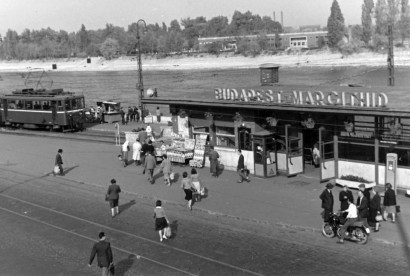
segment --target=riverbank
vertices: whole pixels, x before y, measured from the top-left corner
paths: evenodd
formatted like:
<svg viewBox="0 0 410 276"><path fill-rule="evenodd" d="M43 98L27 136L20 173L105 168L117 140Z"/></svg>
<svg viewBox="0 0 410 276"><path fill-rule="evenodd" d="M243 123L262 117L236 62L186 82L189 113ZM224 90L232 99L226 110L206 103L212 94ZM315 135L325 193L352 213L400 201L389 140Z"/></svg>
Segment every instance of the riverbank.
<svg viewBox="0 0 410 276"><path fill-rule="evenodd" d="M367 66L372 67L385 66L387 63L387 54L383 53L365 52L344 56L340 53L333 53L329 51L319 51L315 50L288 54L284 53L276 55L262 55L255 57L246 57L229 53L225 53L218 56L205 54L194 54L190 56L183 55L164 58L158 58L150 56L143 56L143 70L191 70L245 68L258 68L260 64L267 63L275 63L282 67L322 67ZM116 59L108 60L101 57L91 57L91 62L87 63L87 58L54 59L50 60L8 61L0 61L0 71L7 72L25 72L31 69L37 68L56 71L117 71L138 70L138 63L136 57L132 56L124 56ZM410 49L395 49L394 60L395 66L410 66ZM52 69L54 64L57 69Z"/></svg>

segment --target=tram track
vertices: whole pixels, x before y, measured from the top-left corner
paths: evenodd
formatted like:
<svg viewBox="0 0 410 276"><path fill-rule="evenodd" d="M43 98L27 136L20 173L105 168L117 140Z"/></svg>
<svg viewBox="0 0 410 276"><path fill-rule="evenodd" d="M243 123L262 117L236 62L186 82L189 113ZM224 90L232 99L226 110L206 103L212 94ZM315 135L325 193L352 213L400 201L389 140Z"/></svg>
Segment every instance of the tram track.
<svg viewBox="0 0 410 276"><path fill-rule="evenodd" d="M68 133L62 133L42 131L38 131L17 129L13 129L1 128L0 130L0 134L7 135L27 136L34 137L43 137L48 138L69 140L74 141L91 142L96 143L115 144L116 140L114 132L103 131L93 130L87 130L80 132ZM120 135L120 140L124 142L125 136L122 132Z"/></svg>
<svg viewBox="0 0 410 276"><path fill-rule="evenodd" d="M28 198L38 198L37 193L44 185L48 186L57 184L52 182L51 179L43 178L42 184L26 180L22 181L13 177L6 177L0 175L0 179L11 184L0 192L0 211L15 215L58 231L62 231L70 235L86 240L95 242L95 233L102 231L108 232L110 237L112 248L125 254L134 256L139 260L146 261L174 272L167 275L264 275L262 274L197 253L177 247L172 246L172 239L170 244L164 243L133 233L126 229L122 229L115 221L107 224L107 221L101 221L91 220L85 217L79 216L74 209L69 212L62 206L58 207L51 204L41 204L46 198L58 196L59 192L54 190L48 189L47 194L42 196L40 202L34 202L26 197L17 196L21 194L23 187L19 184L24 183L24 190L28 185L34 187L33 193ZM13 189L17 194L9 194L9 187ZM20 177L26 178L26 176L22 175Z"/></svg>
<svg viewBox="0 0 410 276"><path fill-rule="evenodd" d="M99 231L104 231L108 232L112 242L113 249L151 263L173 271L179 275L263 275L263 274L242 268L234 264L230 264L220 260L205 256L203 254L173 246L171 239L170 243L161 243L155 240L142 236L137 228L138 235L132 232L128 229L121 229L119 223L92 219L78 215L74 210L65 209L63 201L61 206L56 206L52 204L46 204L45 199L49 196L59 196L59 191L46 188L59 184L65 184L60 182L54 183L54 178L44 178L40 183L28 181L23 181L7 175L7 177L0 175L0 179L11 184L7 186L14 189L11 195L7 188L0 192L0 210L43 225L59 231L63 231L67 234L89 241L95 241L95 234ZM337 271L341 273L348 271L350 275L363 275L363 273L352 270L340 269L335 269L333 264L322 264L327 269ZM22 188L21 183L24 183L27 189L27 184L33 188L34 194L32 194L21 197ZM40 190L47 190L47 195L36 202L32 200ZM304 261L313 264L315 263L315 255L309 256L303 255ZM289 245L296 245L305 246L304 243L300 243L296 241L292 241ZM337 254L337 250L330 250L333 254ZM24 174L24 178L31 176L27 174ZM85 188L88 190L90 187L81 187L81 190ZM322 248L326 251L329 252L329 248Z"/></svg>

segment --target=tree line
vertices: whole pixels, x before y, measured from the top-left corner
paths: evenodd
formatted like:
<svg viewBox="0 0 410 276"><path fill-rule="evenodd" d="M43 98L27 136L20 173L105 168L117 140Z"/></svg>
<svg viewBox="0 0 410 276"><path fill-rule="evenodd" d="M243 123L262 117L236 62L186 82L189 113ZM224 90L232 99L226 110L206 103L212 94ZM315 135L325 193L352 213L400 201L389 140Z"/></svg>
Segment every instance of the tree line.
<svg viewBox="0 0 410 276"><path fill-rule="evenodd" d="M387 48L388 44L388 25L392 26L393 32L393 37L396 42L396 46L403 46L404 42L410 37L410 17L409 0L376 0L376 2L372 0L363 0L361 20L361 25L356 25L346 28L343 15L338 4L337 0L333 0L331 8L331 13L328 19L327 27L328 31L328 45L332 48L337 48L342 52L350 53L357 52L360 47L367 47L376 50L382 50Z"/></svg>
<svg viewBox="0 0 410 276"><path fill-rule="evenodd" d="M56 31L50 28L38 30L32 30L26 29L20 34L13 30L9 29L4 37L0 37L0 59L17 59L21 60L36 59L102 56L108 59L123 55L135 55L137 47L137 28L140 35L141 53L162 57L170 54L187 52L199 50L198 37L237 36L237 52L244 54L256 54L275 51L281 47L278 35L284 30L279 22L274 21L268 16L259 16L248 11L244 13L235 11L230 21L224 16L213 17L209 20L202 16L192 19L188 17L180 20L172 20L168 26L163 21L161 25L157 23L137 26L136 22L129 24L127 29L107 23L104 29L88 30L83 23L77 32L68 32L64 30ZM363 0L361 24L347 27L345 25L344 18L337 0L333 0L326 28L328 32L328 46L346 53L356 52L362 47L378 50L386 48L388 41L387 32L388 24L393 26L395 41L399 41L398 46L410 37L410 25L409 0ZM217 54L222 46L216 42L208 45L205 51ZM266 34L275 34L277 41L273 44L268 41ZM239 38L245 35L257 35L257 39L250 41Z"/></svg>
<svg viewBox="0 0 410 276"><path fill-rule="evenodd" d="M282 26L267 16L262 17L248 11L244 13L235 11L230 22L227 17L223 16L214 17L209 20L202 16L193 19L189 18L179 20L172 20L168 26L163 22L161 26L157 23L145 25L134 23L130 24L127 29L107 23L104 29L92 30L87 30L85 24L81 25L79 31L70 33L64 30L56 31L50 28L38 30L25 29L21 34L9 29L4 37L0 37L0 59L17 59L21 60L30 59L61 58L75 57L102 56L109 59L120 55L135 54L137 47L137 28L139 28L141 52L145 54L167 55L167 54L199 49L198 42L198 37L231 36L240 36L252 34L263 35L269 33L282 32Z"/></svg>

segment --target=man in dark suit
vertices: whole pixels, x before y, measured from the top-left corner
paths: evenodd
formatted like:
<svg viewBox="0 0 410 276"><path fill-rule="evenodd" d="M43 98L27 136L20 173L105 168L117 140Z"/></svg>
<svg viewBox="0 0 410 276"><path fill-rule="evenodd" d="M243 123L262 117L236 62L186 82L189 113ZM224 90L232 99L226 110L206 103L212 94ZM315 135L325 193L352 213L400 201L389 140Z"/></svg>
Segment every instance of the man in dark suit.
<svg viewBox="0 0 410 276"><path fill-rule="evenodd" d="M144 166L145 173L147 173L148 180L152 185L154 182L153 173L156 166L156 160L154 156L151 154L154 154L150 151L149 151L146 156Z"/></svg>
<svg viewBox="0 0 410 276"><path fill-rule="evenodd" d="M366 232L369 227L367 220L368 214L369 203L368 199L364 196L364 194L360 189L358 192L357 206L358 212L358 220L363 222L363 224L366 228Z"/></svg>
<svg viewBox="0 0 410 276"><path fill-rule="evenodd" d="M88 266L91 267L91 265L95 257L96 254L97 256L98 266L103 269L102 270L102 275L104 276L113 275L110 268L113 266L113 258L110 243L105 240L106 239L105 234L104 232L100 232L99 235L99 242L95 243L92 249Z"/></svg>
<svg viewBox="0 0 410 276"><path fill-rule="evenodd" d="M55 166L58 166L59 169L59 173L60 175L64 175L63 167L62 166L63 162L62 157L63 150L61 149L59 149L55 159Z"/></svg>
<svg viewBox="0 0 410 276"><path fill-rule="evenodd" d="M333 209L334 201L333 197L332 192L333 185L331 183L327 183L326 185L326 189L321 193L320 198L322 201L322 207L324 210L324 222L329 222L330 215L333 213Z"/></svg>
<svg viewBox="0 0 410 276"><path fill-rule="evenodd" d="M340 210L343 211L348 209L349 205L348 200L353 203L354 201L352 192L349 190L347 185L344 185L343 189L339 194L340 206Z"/></svg>
<svg viewBox="0 0 410 276"><path fill-rule="evenodd" d="M219 156L218 152L215 151L213 145L212 147L211 145L209 154L210 166L210 171L214 177L218 177L218 160Z"/></svg>
<svg viewBox="0 0 410 276"><path fill-rule="evenodd" d="M248 182L250 182L249 177L245 174L244 169L245 171L244 158L243 154L242 154L240 149L238 149L238 153L239 155L237 167L237 172L240 178L238 182L237 180L238 183L242 183L244 179L245 180Z"/></svg>

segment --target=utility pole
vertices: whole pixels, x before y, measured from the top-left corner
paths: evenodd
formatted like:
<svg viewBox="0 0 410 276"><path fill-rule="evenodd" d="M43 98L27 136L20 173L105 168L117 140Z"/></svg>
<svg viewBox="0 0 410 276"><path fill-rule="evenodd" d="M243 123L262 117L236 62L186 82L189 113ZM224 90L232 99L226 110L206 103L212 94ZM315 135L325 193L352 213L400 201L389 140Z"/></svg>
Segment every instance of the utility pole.
<svg viewBox="0 0 410 276"><path fill-rule="evenodd" d="M137 21L137 33L138 53L138 80L137 87L139 99L139 105L141 112L141 120L143 120L144 114L144 112L142 100L144 96L144 89L142 71L141 49L140 37L139 28L139 23L142 22L144 26L144 31L146 28L146 24L144 20L141 19Z"/></svg>
<svg viewBox="0 0 410 276"><path fill-rule="evenodd" d="M393 44L393 32L392 25L389 25L388 28L388 60L387 58L388 66L388 70L389 74L388 79L388 86L393 86L395 85L394 74L394 63Z"/></svg>

